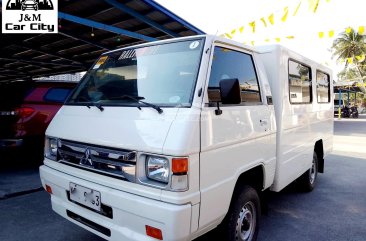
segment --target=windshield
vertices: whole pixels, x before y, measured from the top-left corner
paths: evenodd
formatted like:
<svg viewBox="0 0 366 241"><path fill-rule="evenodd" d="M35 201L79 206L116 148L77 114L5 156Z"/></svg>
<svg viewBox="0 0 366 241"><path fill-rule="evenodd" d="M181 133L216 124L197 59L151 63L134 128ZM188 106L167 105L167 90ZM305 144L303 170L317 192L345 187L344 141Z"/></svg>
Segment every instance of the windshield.
<svg viewBox="0 0 366 241"><path fill-rule="evenodd" d="M112 52L101 56L91 69L87 73L80 84L69 99L67 104L76 105L89 105L93 104L110 105L124 105L143 106L139 100L160 106L190 106L192 101L194 89L197 77L203 45L203 39L195 39L191 40L157 45L139 48L133 48Z"/></svg>

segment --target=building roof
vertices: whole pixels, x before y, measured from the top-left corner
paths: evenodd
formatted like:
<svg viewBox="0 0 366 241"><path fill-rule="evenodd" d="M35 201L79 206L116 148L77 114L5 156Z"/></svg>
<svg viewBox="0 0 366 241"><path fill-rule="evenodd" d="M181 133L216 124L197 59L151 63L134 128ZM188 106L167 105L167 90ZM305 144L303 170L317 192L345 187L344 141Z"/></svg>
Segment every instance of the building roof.
<svg viewBox="0 0 366 241"><path fill-rule="evenodd" d="M338 93L340 89L343 92L357 92L366 93L365 85L366 85L362 80L358 81L346 81L338 82L334 84L334 93Z"/></svg>
<svg viewBox="0 0 366 241"><path fill-rule="evenodd" d="M65 73L73 73L87 70L99 55L105 51L150 41L201 34L205 33L152 0L73 0L59 0L59 34L1 34L0 43L0 83L18 79L31 80L36 77L40 77Z"/></svg>

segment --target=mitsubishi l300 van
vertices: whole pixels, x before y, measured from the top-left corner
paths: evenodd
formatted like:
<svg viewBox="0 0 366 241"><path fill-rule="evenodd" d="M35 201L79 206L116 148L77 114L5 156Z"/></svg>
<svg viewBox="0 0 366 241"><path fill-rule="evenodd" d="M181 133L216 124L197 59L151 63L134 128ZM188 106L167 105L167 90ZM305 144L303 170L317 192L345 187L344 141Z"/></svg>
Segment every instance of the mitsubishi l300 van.
<svg viewBox="0 0 366 241"><path fill-rule="evenodd" d="M51 195L53 210L70 221L108 240L129 241L168 240L175 241L192 240L219 226L222 230L223 239L230 240L251 241L256 239L258 233L262 191L266 190L279 191L296 179L306 192L314 189L318 172L324 172L324 158L332 148L333 119L332 78L330 69L285 48L277 45L255 49L227 39L206 35L158 41L103 53L86 74L52 121L46 132L44 165L39 168L43 186Z"/></svg>

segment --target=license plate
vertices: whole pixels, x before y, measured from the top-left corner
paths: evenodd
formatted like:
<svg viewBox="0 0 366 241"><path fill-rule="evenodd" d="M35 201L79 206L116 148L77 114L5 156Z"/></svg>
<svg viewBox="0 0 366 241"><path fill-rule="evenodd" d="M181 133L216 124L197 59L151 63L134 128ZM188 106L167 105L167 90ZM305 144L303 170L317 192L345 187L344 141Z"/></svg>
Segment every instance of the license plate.
<svg viewBox="0 0 366 241"><path fill-rule="evenodd" d="M74 183L70 183L70 198L71 200L91 208L95 210L100 211L101 209L101 197L100 192L94 190L89 188L84 187Z"/></svg>

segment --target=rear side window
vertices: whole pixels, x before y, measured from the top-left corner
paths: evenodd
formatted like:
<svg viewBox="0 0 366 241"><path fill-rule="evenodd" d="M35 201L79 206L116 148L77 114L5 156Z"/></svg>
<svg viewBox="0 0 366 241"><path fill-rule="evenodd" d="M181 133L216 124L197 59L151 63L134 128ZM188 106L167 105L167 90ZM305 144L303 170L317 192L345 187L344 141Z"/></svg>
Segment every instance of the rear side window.
<svg viewBox="0 0 366 241"><path fill-rule="evenodd" d="M329 103L330 101L330 79L329 75L325 73L318 70L317 71L316 76L317 86L316 84L317 90L317 99L318 103Z"/></svg>
<svg viewBox="0 0 366 241"><path fill-rule="evenodd" d="M240 84L241 92L241 96L242 102L257 102L255 103L261 102L260 92L256 73L252 57L251 55L221 47L215 47L212 63L211 71L208 89L208 97L210 102L214 102L221 101L219 84L221 79L238 79Z"/></svg>
<svg viewBox="0 0 366 241"><path fill-rule="evenodd" d="M44 100L47 101L52 102L63 103L66 99L70 93L71 91L71 89L63 88L50 88L46 94L45 93Z"/></svg>
<svg viewBox="0 0 366 241"><path fill-rule="evenodd" d="M290 103L295 104L300 104L311 103L312 99L311 68L293 60L289 60L289 87Z"/></svg>

